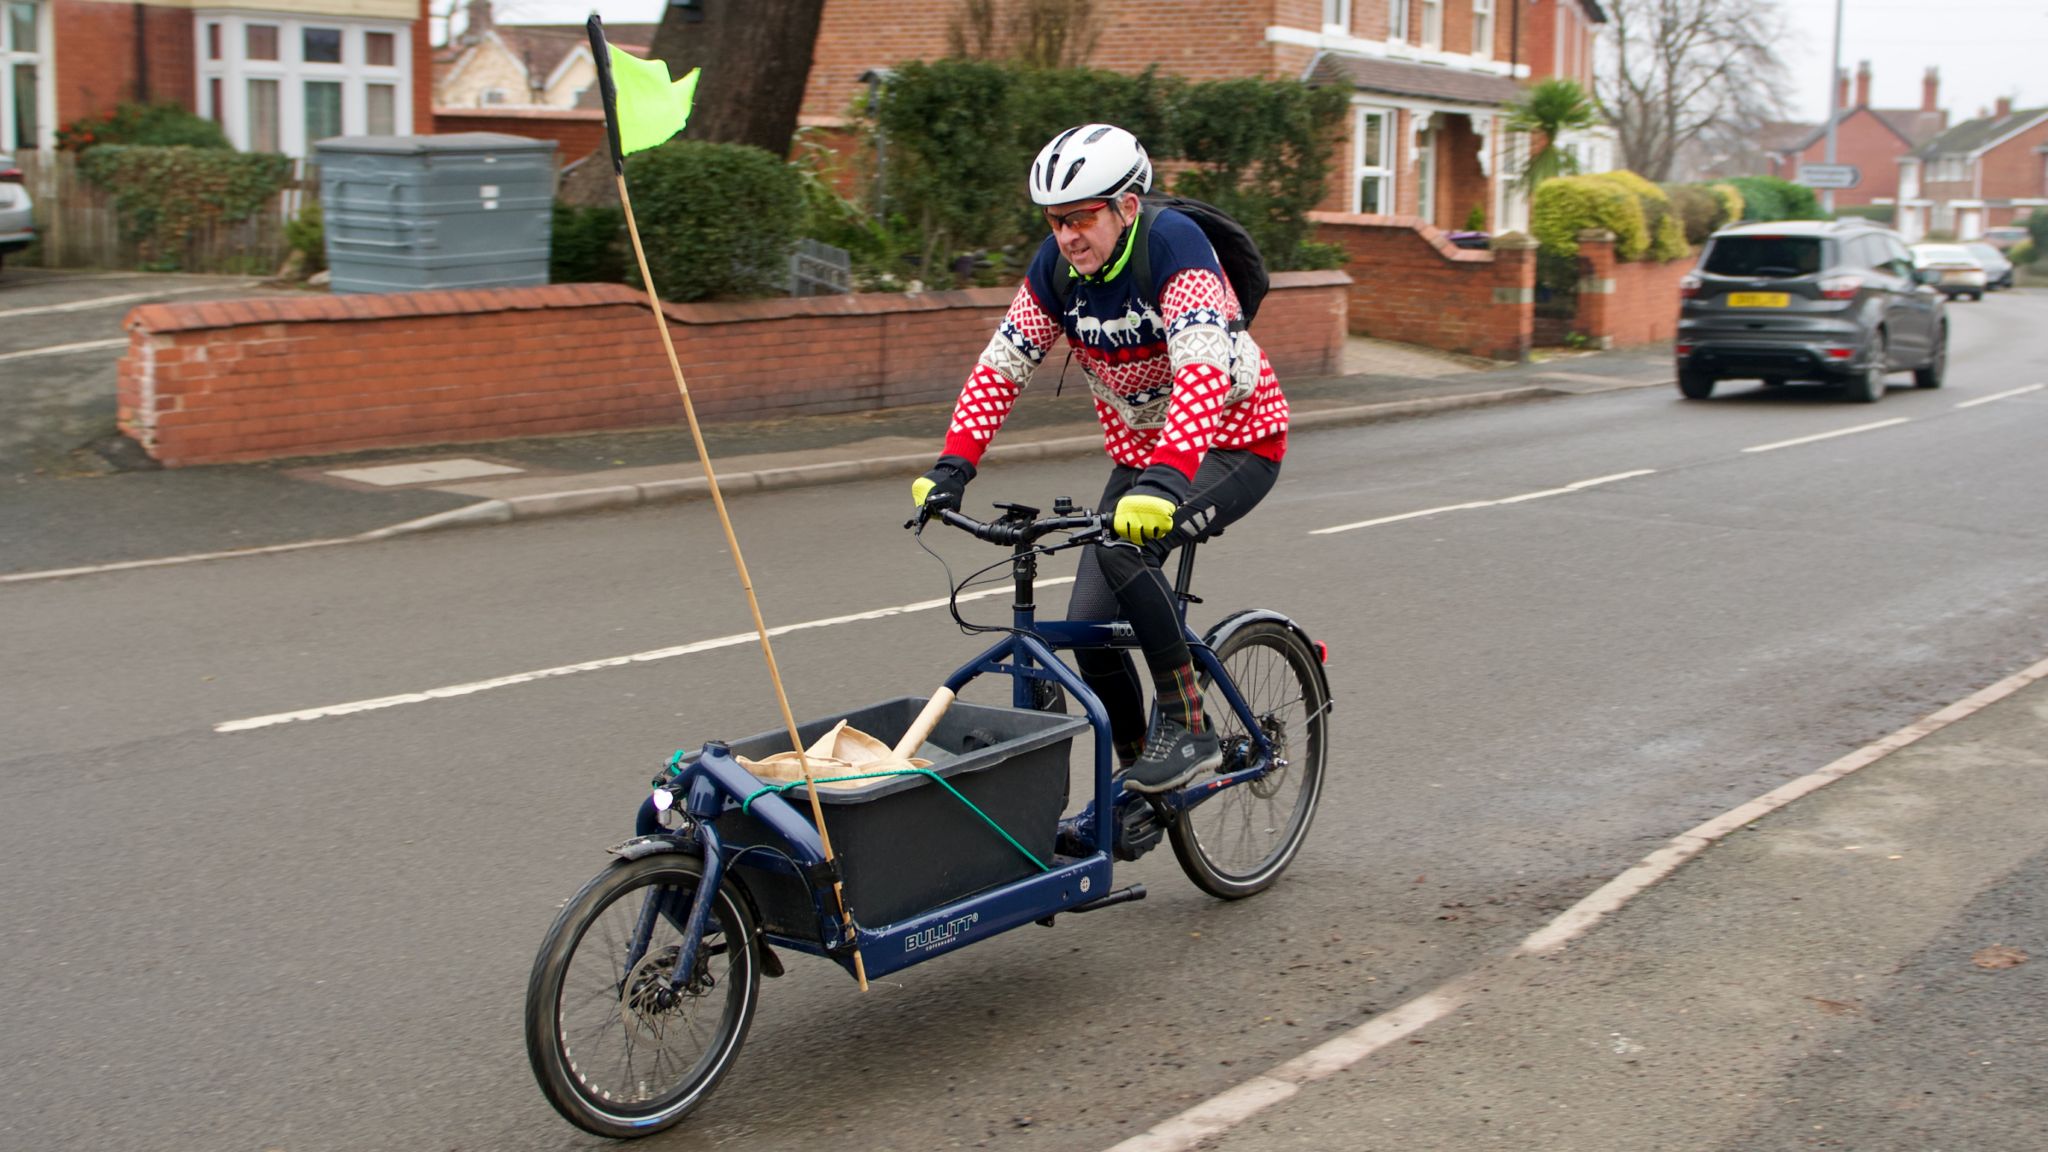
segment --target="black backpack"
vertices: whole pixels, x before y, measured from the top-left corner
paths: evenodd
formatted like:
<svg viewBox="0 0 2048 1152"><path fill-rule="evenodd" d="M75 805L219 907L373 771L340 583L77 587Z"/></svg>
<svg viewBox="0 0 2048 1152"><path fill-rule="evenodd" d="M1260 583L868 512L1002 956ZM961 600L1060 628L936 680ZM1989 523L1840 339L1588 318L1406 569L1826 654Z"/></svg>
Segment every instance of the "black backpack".
<svg viewBox="0 0 2048 1152"><path fill-rule="evenodd" d="M1158 285L1153 282L1149 261L1149 233L1160 209L1171 208L1191 218L1210 242L1243 310L1243 320L1231 323L1232 332L1248 328L1269 288L1269 277L1262 254L1246 229L1229 214L1203 201L1173 196L1148 196L1141 199L1143 207L1133 242L1132 269L1149 298L1156 300ZM1057 260L1052 282L1063 314L1074 296L1074 273L1069 263Z"/></svg>

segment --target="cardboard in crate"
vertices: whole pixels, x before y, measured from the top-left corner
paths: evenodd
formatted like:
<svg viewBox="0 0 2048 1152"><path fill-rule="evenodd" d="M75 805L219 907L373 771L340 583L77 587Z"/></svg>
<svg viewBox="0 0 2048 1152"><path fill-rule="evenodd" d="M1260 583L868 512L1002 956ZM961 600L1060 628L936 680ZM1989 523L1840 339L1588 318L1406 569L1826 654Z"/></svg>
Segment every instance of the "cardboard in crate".
<svg viewBox="0 0 2048 1152"><path fill-rule="evenodd" d="M1039 871L1035 865L944 787L921 775L886 777L860 786L818 789L826 826L840 865L848 904L859 924L877 928ZM1041 861L1050 864L1059 819L1066 805L1069 757L1074 737L1090 729L1084 718L954 701L926 742L946 754L930 767ZM764 850L740 856L735 866L758 904L766 930L785 936L816 939L816 914L803 880L762 865ZM902 697L799 726L799 739L807 746L841 721L894 745L926 704L924 698ZM730 849L757 844L779 848L776 836L745 812L731 811L718 818L716 828ZM786 731L778 730L731 743L733 754L757 760L791 749ZM811 807L800 784L783 795L808 821Z"/></svg>

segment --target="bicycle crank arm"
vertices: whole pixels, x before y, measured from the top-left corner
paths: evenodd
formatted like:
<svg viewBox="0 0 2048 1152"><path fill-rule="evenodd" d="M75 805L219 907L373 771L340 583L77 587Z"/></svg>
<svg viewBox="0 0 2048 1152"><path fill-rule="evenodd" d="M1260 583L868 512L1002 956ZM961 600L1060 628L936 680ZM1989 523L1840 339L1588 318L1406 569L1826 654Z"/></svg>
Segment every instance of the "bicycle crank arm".
<svg viewBox="0 0 2048 1152"><path fill-rule="evenodd" d="M1125 888L1113 891L1097 899L1065 910L1070 913L1085 913L1123 903L1144 900L1147 896L1147 891L1144 884L1138 883Z"/></svg>

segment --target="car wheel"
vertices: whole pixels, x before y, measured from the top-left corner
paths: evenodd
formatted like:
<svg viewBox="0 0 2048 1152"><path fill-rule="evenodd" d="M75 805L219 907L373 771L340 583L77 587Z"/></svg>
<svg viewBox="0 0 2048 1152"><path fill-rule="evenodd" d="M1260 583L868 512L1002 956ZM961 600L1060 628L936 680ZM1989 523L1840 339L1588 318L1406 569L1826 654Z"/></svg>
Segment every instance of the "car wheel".
<svg viewBox="0 0 2048 1152"><path fill-rule="evenodd" d="M1980 291L1971 294L1971 298L1972 302L1981 302L1985 293Z"/></svg>
<svg viewBox="0 0 2048 1152"><path fill-rule="evenodd" d="M1914 370L1914 383L1917 388L1926 389L1937 389L1942 387L1945 378L1947 331L1945 325L1938 331L1934 349L1926 365Z"/></svg>
<svg viewBox="0 0 2048 1152"><path fill-rule="evenodd" d="M1690 400L1705 400L1711 398L1717 381L1711 374L1691 369L1681 369L1677 379L1678 388L1683 397Z"/></svg>
<svg viewBox="0 0 2048 1152"><path fill-rule="evenodd" d="M1883 398L1886 388L1886 379L1889 370L1888 355L1888 340L1881 329L1876 335L1875 344L1865 368L1847 382L1845 397L1849 401L1859 403L1874 403Z"/></svg>

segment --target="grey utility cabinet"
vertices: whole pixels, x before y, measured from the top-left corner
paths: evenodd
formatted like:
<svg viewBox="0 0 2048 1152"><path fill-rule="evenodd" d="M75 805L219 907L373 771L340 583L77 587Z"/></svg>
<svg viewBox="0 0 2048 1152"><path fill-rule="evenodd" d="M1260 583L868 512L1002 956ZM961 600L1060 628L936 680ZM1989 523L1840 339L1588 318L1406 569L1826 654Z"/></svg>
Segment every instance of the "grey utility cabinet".
<svg viewBox="0 0 2048 1152"><path fill-rule="evenodd" d="M462 133L442 135L337 137L318 141L313 148L319 168L326 251L335 293L369 293L461 288L540 285L548 283L551 211L555 183L554 142L494 133Z"/></svg>

